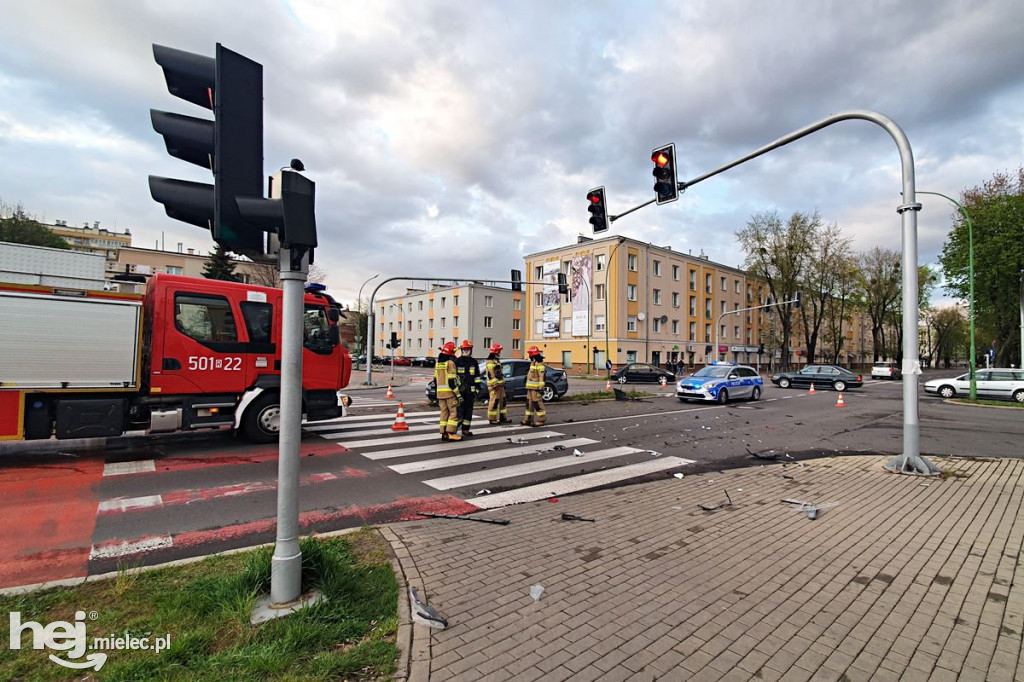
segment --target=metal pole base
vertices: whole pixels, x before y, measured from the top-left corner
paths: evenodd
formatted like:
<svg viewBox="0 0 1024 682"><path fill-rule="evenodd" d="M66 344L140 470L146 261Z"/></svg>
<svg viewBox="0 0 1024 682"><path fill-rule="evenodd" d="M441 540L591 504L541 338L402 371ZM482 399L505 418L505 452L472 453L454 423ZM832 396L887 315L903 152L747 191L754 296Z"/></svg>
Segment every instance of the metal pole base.
<svg viewBox="0 0 1024 682"><path fill-rule="evenodd" d="M286 542L279 542L271 562L271 588L270 601L271 605L287 604L296 600L301 592L301 578L302 556L297 542ZM277 556L277 550L283 554L290 550L294 552L289 556Z"/></svg>
<svg viewBox="0 0 1024 682"><path fill-rule="evenodd" d="M925 476L938 476L942 471L936 467L923 457L919 455L906 455L904 454L895 456L883 466L884 469L893 473L901 474Z"/></svg>

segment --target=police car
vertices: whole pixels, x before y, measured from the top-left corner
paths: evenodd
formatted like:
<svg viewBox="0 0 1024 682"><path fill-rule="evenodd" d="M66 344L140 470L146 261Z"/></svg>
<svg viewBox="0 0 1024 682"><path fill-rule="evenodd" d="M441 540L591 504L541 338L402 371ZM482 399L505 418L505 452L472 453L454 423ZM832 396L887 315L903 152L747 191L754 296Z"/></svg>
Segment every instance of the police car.
<svg viewBox="0 0 1024 682"><path fill-rule="evenodd" d="M712 362L692 375L677 382L676 396L682 403L691 400L714 401L722 404L731 399L745 398L752 401L758 400L763 391L763 380L754 368L732 362Z"/></svg>

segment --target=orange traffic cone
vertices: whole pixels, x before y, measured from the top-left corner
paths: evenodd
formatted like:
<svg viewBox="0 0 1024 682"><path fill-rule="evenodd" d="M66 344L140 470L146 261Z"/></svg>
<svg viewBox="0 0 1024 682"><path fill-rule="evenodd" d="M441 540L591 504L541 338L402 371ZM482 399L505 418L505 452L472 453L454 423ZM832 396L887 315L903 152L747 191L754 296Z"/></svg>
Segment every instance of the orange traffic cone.
<svg viewBox="0 0 1024 682"><path fill-rule="evenodd" d="M810 386L809 394L814 394L816 393L813 382L812 382Z"/></svg>
<svg viewBox="0 0 1024 682"><path fill-rule="evenodd" d="M661 376L660 379L660 384L662 388L666 387L667 385L667 380L665 376Z"/></svg>
<svg viewBox="0 0 1024 682"><path fill-rule="evenodd" d="M837 401L835 405L835 407L842 408L846 407L841 391L838 395Z"/></svg>
<svg viewBox="0 0 1024 682"><path fill-rule="evenodd" d="M392 386L389 384L385 397L387 399L394 399L395 395L392 389Z"/></svg>
<svg viewBox="0 0 1024 682"><path fill-rule="evenodd" d="M611 381L609 379L606 383L606 386L604 390L609 391L613 390L611 385Z"/></svg>
<svg viewBox="0 0 1024 682"><path fill-rule="evenodd" d="M395 422L391 428L392 431L409 431L409 429L405 419L403 403L400 402Z"/></svg>

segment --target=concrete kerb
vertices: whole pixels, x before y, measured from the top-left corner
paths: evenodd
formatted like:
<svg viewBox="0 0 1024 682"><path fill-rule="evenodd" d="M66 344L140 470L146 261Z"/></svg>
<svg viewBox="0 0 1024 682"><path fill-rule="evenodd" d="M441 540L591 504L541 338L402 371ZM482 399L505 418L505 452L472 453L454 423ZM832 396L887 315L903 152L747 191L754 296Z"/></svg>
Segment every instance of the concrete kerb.
<svg viewBox="0 0 1024 682"><path fill-rule="evenodd" d="M388 524L377 528L388 542L392 553L392 562L397 576L401 576L398 606L399 626L397 641L400 652L394 679L407 679L411 682L426 682L430 676L430 628L412 622L410 598L410 588L416 587L420 593L426 596L423 582L411 554L401 539Z"/></svg>

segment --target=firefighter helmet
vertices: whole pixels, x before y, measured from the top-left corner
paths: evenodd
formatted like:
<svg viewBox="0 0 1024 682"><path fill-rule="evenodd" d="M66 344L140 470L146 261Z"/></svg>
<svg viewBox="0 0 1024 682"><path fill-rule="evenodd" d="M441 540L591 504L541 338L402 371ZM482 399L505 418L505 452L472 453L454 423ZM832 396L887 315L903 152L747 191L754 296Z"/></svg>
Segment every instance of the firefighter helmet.
<svg viewBox="0 0 1024 682"><path fill-rule="evenodd" d="M454 342L446 342L440 349L441 352L445 354L452 355L456 354L456 350Z"/></svg>
<svg viewBox="0 0 1024 682"><path fill-rule="evenodd" d="M471 350L473 347L473 345L469 339L464 339L460 346L461 350Z"/></svg>
<svg viewBox="0 0 1024 682"><path fill-rule="evenodd" d="M532 357L537 355L541 355L541 350L536 346L531 346L527 351L528 357Z"/></svg>
<svg viewBox="0 0 1024 682"><path fill-rule="evenodd" d="M499 354L500 354L503 349L503 348L500 344L496 343L494 343L489 350L490 353Z"/></svg>

